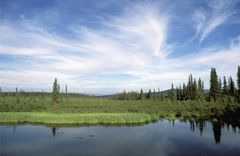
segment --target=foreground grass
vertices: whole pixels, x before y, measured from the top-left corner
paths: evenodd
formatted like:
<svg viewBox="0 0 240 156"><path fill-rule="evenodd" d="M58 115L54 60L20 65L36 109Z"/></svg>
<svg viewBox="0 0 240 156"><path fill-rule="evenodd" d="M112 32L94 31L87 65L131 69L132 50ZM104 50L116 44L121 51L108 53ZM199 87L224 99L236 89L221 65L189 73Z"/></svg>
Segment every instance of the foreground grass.
<svg viewBox="0 0 240 156"><path fill-rule="evenodd" d="M35 123L56 124L133 124L149 122L159 119L157 118L159 117L155 116L146 114L134 113L86 113L82 114L78 113L52 113L32 112L1 112L0 115L0 123L26 123L24 122L31 123Z"/></svg>

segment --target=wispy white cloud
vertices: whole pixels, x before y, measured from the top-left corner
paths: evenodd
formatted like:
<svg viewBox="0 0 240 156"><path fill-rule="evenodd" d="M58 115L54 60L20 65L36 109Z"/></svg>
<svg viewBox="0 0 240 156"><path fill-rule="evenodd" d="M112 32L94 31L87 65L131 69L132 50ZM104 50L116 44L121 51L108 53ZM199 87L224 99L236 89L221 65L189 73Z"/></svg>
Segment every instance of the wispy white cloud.
<svg viewBox="0 0 240 156"><path fill-rule="evenodd" d="M38 27L25 18L23 19L19 29L14 25L7 23L1 23L0 27L1 31L1 35L6 37L0 38L1 43L0 54L4 54L16 56L27 56L25 61L21 66L21 72L17 71L2 71L5 76L1 78L1 83L9 86L19 86L23 79L33 79L29 82L45 82L50 81L46 84L50 84L54 76L64 78L64 82L71 81L72 86L76 83L80 83L80 87L85 88L94 86L95 88L102 87L107 87L109 84L109 80L99 79L92 79L91 76L107 73L120 73L124 74L131 70L138 70L146 67L153 57L163 61L170 53L169 48L171 46L166 43L167 34L167 17L160 16L154 7L150 6L139 6L129 10L125 10L121 15L116 17L112 16L105 20L103 28L98 30L80 25L73 26L72 31L76 39L68 39L48 32L48 31ZM127 82L112 82L115 88ZM89 75L88 80L77 79L83 75ZM45 77L44 81L39 80L43 77ZM17 78L13 82L14 75ZM9 64L5 62L5 67Z"/></svg>
<svg viewBox="0 0 240 156"><path fill-rule="evenodd" d="M229 18L234 14L236 13L235 9L234 8L238 2L237 0L211 0L213 1L209 1L208 6L210 8L202 8L198 9L195 11L193 19L196 23L196 37L199 37L200 43L205 39L216 29L220 26L227 23Z"/></svg>
<svg viewBox="0 0 240 156"><path fill-rule="evenodd" d="M168 42L168 35L170 19L170 15L163 12L152 5L138 5L125 10L117 16L102 17L101 23L101 27L96 28L87 26L80 24L71 25L70 29L73 36L70 38L52 32L24 17L19 25L17 25L7 22L0 23L0 55L6 55L13 58L8 62L4 61L0 62L0 76L0 84L6 87L36 88L40 90L42 88L50 91L53 79L58 76L62 86L68 84L70 91L78 92L105 93L119 91L124 89L133 90L153 88L159 87L165 89L169 88L172 81L177 84L186 80L186 77L191 73L198 77L203 77L207 83L210 67L217 67L218 72L226 75L230 74L235 75L235 67L239 62L240 52L240 44L236 38L230 47L223 49L209 47L197 53L185 55L174 58L170 57L174 50L174 46ZM198 17L202 21L197 30L197 35L202 37L205 31L205 36L202 40L217 27L209 31L205 27L209 20L203 11L198 11ZM19 60L15 59L24 56Z"/></svg>

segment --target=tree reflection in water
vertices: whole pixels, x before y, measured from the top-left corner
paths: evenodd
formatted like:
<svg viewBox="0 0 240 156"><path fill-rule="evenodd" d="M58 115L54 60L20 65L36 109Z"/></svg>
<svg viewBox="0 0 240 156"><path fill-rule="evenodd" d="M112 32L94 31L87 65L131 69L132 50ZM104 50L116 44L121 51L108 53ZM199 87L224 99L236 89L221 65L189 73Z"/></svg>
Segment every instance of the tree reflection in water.
<svg viewBox="0 0 240 156"><path fill-rule="evenodd" d="M195 132L196 129L198 129L200 133L200 136L202 136L204 132L204 129L207 124L206 122L209 122L212 126L213 133L214 139L216 144L220 144L221 142L221 129L225 127L225 125L228 131L230 130L230 126L232 129L231 129L236 135L236 132L238 125L234 124L227 123L219 121L210 122L203 119L198 119L200 120L180 120L180 123L189 123L191 131L194 132ZM52 136L55 137L57 132L59 129L55 127L53 127L51 128L52 134ZM172 123L173 129L175 126L175 121L173 120L168 122L171 123ZM15 127L13 127L14 129L15 131Z"/></svg>

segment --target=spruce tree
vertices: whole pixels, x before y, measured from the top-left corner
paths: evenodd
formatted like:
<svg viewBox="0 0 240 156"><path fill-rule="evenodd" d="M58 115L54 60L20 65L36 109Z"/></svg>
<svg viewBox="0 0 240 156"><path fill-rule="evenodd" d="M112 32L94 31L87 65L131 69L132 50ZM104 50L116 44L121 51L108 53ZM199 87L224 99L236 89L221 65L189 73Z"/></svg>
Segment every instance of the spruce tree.
<svg viewBox="0 0 240 156"><path fill-rule="evenodd" d="M233 80L231 76L229 78L229 83L230 95L233 96L234 96L235 92L235 85Z"/></svg>
<svg viewBox="0 0 240 156"><path fill-rule="evenodd" d="M195 100L197 96L197 85L195 77L194 79L192 89L192 98L190 99Z"/></svg>
<svg viewBox="0 0 240 156"><path fill-rule="evenodd" d="M156 93L155 88L153 94L153 99L156 99Z"/></svg>
<svg viewBox="0 0 240 156"><path fill-rule="evenodd" d="M60 97L61 99L60 94L60 84L58 84L57 87L57 103L60 103Z"/></svg>
<svg viewBox="0 0 240 156"><path fill-rule="evenodd" d="M238 94L238 100L240 103L240 66L238 66L237 76L237 80Z"/></svg>
<svg viewBox="0 0 240 156"><path fill-rule="evenodd" d="M215 68L211 68L210 77L210 93L209 91L210 100L212 100L216 101L219 96L219 91L218 78L217 73Z"/></svg>
<svg viewBox="0 0 240 156"><path fill-rule="evenodd" d="M218 82L219 90L220 95L222 92L222 82L220 78L219 78Z"/></svg>
<svg viewBox="0 0 240 156"><path fill-rule="evenodd" d="M183 93L181 83L179 87L180 100L183 100Z"/></svg>
<svg viewBox="0 0 240 156"><path fill-rule="evenodd" d="M201 78L199 78L197 88L197 98L195 98L202 101L204 98L204 94L203 81L202 82Z"/></svg>
<svg viewBox="0 0 240 156"><path fill-rule="evenodd" d="M187 89L185 83L183 83L183 87L182 94L183 100L186 100L187 99L186 95L187 97Z"/></svg>
<svg viewBox="0 0 240 156"><path fill-rule="evenodd" d="M171 98L169 99L173 101L174 100L175 100L174 87L172 82L171 89L172 90L168 91L168 97Z"/></svg>
<svg viewBox="0 0 240 156"><path fill-rule="evenodd" d="M56 77L53 83L52 98L53 105L54 104L61 102L60 101L60 95L59 94L60 86L57 81L57 79Z"/></svg>
<svg viewBox="0 0 240 156"><path fill-rule="evenodd" d="M193 81L192 74L190 74L188 79L187 88L187 95L186 93L187 99L192 99L192 95Z"/></svg>
<svg viewBox="0 0 240 156"><path fill-rule="evenodd" d="M228 95L228 90L226 77L224 75L223 80L223 95Z"/></svg>
<svg viewBox="0 0 240 156"><path fill-rule="evenodd" d="M142 89L141 88L140 95L140 99L143 100L145 99L145 96Z"/></svg>
<svg viewBox="0 0 240 156"><path fill-rule="evenodd" d="M152 99L153 98L152 93L150 88L148 94L148 99Z"/></svg>
<svg viewBox="0 0 240 156"><path fill-rule="evenodd" d="M202 84L201 87L203 94L204 92L204 82L202 80Z"/></svg>
<svg viewBox="0 0 240 156"><path fill-rule="evenodd" d="M178 87L176 87L176 100L180 100L180 91Z"/></svg>

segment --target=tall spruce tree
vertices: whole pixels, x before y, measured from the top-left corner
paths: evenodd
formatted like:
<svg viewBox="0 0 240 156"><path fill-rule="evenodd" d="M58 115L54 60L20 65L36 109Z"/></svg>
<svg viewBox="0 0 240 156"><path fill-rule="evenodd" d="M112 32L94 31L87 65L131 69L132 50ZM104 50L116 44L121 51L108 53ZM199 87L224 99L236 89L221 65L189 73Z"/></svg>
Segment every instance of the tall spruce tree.
<svg viewBox="0 0 240 156"><path fill-rule="evenodd" d="M140 95L140 99L143 100L145 99L145 96L142 89L141 88Z"/></svg>
<svg viewBox="0 0 240 156"><path fill-rule="evenodd" d="M57 79L56 77L53 83L52 98L53 105L54 104L61 102L60 101L60 94L59 96L60 92L59 94L60 86L57 81Z"/></svg>
<svg viewBox="0 0 240 156"><path fill-rule="evenodd" d="M222 92L222 83L221 78L219 78L218 82L219 90L220 95Z"/></svg>
<svg viewBox="0 0 240 156"><path fill-rule="evenodd" d="M57 87L57 103L60 103L61 98L60 100L61 97L60 96L60 84L58 84Z"/></svg>
<svg viewBox="0 0 240 156"><path fill-rule="evenodd" d="M183 89L182 94L183 100L186 100L187 98L187 88L184 82L183 85Z"/></svg>
<svg viewBox="0 0 240 156"><path fill-rule="evenodd" d="M156 93L155 88L153 94L153 99L156 99Z"/></svg>
<svg viewBox="0 0 240 156"><path fill-rule="evenodd" d="M212 100L216 101L219 96L219 91L218 78L217 73L215 68L211 68L210 77L210 93L209 91L210 100Z"/></svg>
<svg viewBox="0 0 240 156"><path fill-rule="evenodd" d="M198 79L197 92L197 98L195 99L200 100L202 101L204 98L204 94L203 81L202 82L201 78Z"/></svg>
<svg viewBox="0 0 240 156"><path fill-rule="evenodd" d="M176 100L180 100L180 90L177 86L176 89Z"/></svg>
<svg viewBox="0 0 240 156"><path fill-rule="evenodd" d="M223 80L223 95L228 95L228 89L226 77L224 75Z"/></svg>
<svg viewBox="0 0 240 156"><path fill-rule="evenodd" d="M195 100L197 96L197 83L195 77L194 79L192 89L192 98L190 99Z"/></svg>
<svg viewBox="0 0 240 156"><path fill-rule="evenodd" d="M192 74L190 74L188 79L187 90L187 99L194 100L196 91L195 86L196 88L196 84L194 84L194 80Z"/></svg>
<svg viewBox="0 0 240 156"><path fill-rule="evenodd" d="M238 100L240 103L240 66L238 66L237 76L237 80L238 94Z"/></svg>
<svg viewBox="0 0 240 156"><path fill-rule="evenodd" d="M183 100L183 93L181 84L180 83L179 88L180 100Z"/></svg>
<svg viewBox="0 0 240 156"><path fill-rule="evenodd" d="M172 82L170 91L168 91L168 96L170 99L170 100L174 101L175 99L174 86Z"/></svg>
<svg viewBox="0 0 240 156"><path fill-rule="evenodd" d="M233 96L234 96L235 92L235 85L233 80L231 76L229 78L229 87L230 95Z"/></svg>

